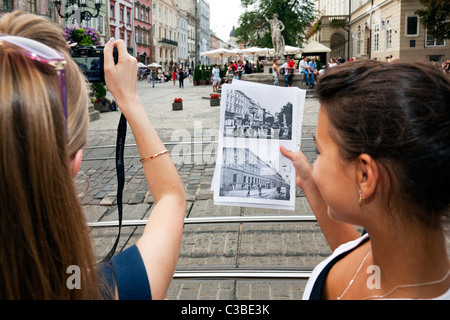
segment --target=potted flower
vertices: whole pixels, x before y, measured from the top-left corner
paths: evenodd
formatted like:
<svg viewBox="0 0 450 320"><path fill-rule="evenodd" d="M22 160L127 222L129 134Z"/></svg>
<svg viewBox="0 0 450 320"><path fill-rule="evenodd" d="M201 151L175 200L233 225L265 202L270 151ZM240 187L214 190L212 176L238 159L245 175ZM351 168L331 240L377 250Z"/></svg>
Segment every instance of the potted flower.
<svg viewBox="0 0 450 320"><path fill-rule="evenodd" d="M70 27L66 27L64 31L64 35L66 39L70 44L75 43L79 46L102 46L99 32L95 29L87 27L85 28L80 28L72 26Z"/></svg>
<svg viewBox="0 0 450 320"><path fill-rule="evenodd" d="M175 98L173 103L172 104L172 110L174 111L183 110L183 108L182 99L180 98Z"/></svg>
<svg viewBox="0 0 450 320"><path fill-rule="evenodd" d="M110 100L106 98L106 95L107 91L103 83L92 83L91 86L93 94L93 99L94 109L100 111L98 112L102 112L109 111L111 107L111 102Z"/></svg>
<svg viewBox="0 0 450 320"><path fill-rule="evenodd" d="M220 98L218 94L211 94L210 99L210 106L219 106L220 104Z"/></svg>

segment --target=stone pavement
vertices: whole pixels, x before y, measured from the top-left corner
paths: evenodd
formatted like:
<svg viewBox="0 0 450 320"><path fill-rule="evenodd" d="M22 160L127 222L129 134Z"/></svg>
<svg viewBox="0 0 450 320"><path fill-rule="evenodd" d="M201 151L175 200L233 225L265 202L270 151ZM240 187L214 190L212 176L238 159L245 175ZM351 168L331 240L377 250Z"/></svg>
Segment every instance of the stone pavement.
<svg viewBox="0 0 450 320"><path fill-rule="evenodd" d="M138 92L150 120L171 153L185 187L187 198L186 217L244 216L261 215L313 215L311 210L301 191L297 190L295 211L288 211L214 205L213 194L210 189L215 163L215 150L219 126L219 107L210 107L208 98L212 91L211 86L194 86L186 79L183 90L171 83L156 83L154 89L146 80L138 82ZM282 268L289 270L301 267L310 269L329 255L330 250L316 222L189 224L185 225L177 271L233 268L235 270ZM115 168L115 149L116 133L120 111L101 113L100 119L90 123L89 144L84 150L82 166L76 181L80 189L86 186L88 176L89 188L81 200L88 221L114 221L118 220L116 202L117 182ZM265 299L301 299L306 281L302 279L232 278L215 277L209 278L175 278L167 295L169 300L202 299L240 299L244 300ZM148 188L130 129L128 128L125 155L124 220L145 219L151 214L153 200ZM317 99L307 98L304 112L302 137L307 139L302 142L302 149L310 160L315 160L314 145L311 138L315 128L318 106ZM91 229L99 261L110 250L117 234L117 227ZM136 242L143 230L143 226L124 226L122 230L118 251L123 250ZM172 103L175 98L183 98L183 111L172 111ZM192 145L179 143L192 141L204 143Z"/></svg>

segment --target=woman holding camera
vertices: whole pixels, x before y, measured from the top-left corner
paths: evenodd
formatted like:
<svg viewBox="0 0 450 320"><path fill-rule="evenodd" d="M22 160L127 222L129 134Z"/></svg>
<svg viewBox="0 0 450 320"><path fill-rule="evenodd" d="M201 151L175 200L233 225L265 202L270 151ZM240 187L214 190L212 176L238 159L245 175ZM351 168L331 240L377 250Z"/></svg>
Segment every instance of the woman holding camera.
<svg viewBox="0 0 450 320"><path fill-rule="evenodd" d="M173 276L180 246L185 210L185 195L178 173L146 115L136 91L137 60L127 54L126 45L122 40L108 42L104 50L106 83L126 118L133 132L143 165L147 181L156 203L143 234L136 244L112 259L110 267L112 283L107 282L105 272L97 267L89 229L73 183L81 164L83 146L87 144L89 95L86 79L71 57L61 29L46 18L20 12L14 12L1 16L0 21L0 136L0 235L0 299L100 299L104 298L137 299L148 298L163 299ZM78 266L81 276L81 289L71 289L67 287L68 269L72 266ZM114 64L112 53L115 46L119 53L118 65ZM137 279L136 286L126 288L132 279Z"/></svg>

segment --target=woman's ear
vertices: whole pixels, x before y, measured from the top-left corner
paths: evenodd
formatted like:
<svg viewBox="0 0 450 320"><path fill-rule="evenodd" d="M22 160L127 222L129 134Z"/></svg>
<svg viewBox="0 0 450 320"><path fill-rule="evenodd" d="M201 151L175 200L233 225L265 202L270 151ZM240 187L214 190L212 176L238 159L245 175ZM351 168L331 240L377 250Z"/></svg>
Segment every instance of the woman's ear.
<svg viewBox="0 0 450 320"><path fill-rule="evenodd" d="M70 164L70 168L72 175L72 176L74 179L77 175L81 166L82 156L82 149L81 149L77 151L72 159L71 158Z"/></svg>
<svg viewBox="0 0 450 320"><path fill-rule="evenodd" d="M359 186L361 195L365 199L366 199L373 195L379 182L379 170L378 166L376 162L370 155L366 154L361 154L358 159L357 176L357 182Z"/></svg>

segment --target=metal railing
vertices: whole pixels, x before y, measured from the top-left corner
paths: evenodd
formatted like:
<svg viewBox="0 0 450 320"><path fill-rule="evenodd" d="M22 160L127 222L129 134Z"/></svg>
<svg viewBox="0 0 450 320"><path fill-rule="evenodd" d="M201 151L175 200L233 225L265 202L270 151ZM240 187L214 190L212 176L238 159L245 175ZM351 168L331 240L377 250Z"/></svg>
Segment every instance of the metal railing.
<svg viewBox="0 0 450 320"><path fill-rule="evenodd" d="M174 275L174 279L309 279L314 266L283 267L283 266L259 267L216 267L178 267ZM315 215L253 215L251 216L227 216L205 217L187 217L184 221L185 225L213 224L272 223L283 223L287 222L300 223L306 223L317 222ZM107 228L119 226L119 220L113 221L102 221L88 222L88 226L92 228ZM148 219L131 219L122 221L122 227L141 227L146 225ZM203 144L207 142L201 141L194 141L190 142L165 142L164 145ZM84 149L96 149L115 148L115 145L105 145L101 146L88 146ZM84 158L83 161L104 160L116 159L114 157ZM189 153L184 156L191 156L202 155L205 153ZM302 141L312 141L314 138L302 138ZM140 158L137 154L136 156L128 156L123 158ZM125 147L136 147L136 144L129 144ZM217 143L217 141L207 141L208 144L213 143ZM305 152L314 150L301 150Z"/></svg>

